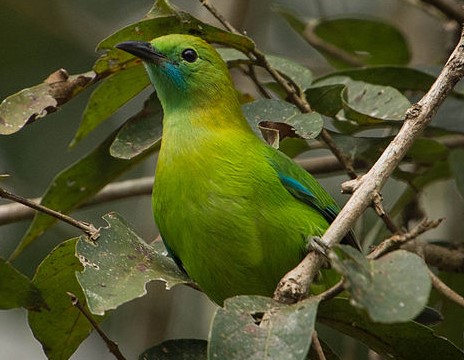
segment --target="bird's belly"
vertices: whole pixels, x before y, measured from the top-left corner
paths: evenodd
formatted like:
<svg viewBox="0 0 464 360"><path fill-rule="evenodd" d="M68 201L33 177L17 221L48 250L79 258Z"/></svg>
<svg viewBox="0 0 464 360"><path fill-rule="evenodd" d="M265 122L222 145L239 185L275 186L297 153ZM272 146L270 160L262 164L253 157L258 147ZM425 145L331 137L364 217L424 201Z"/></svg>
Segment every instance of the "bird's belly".
<svg viewBox="0 0 464 360"><path fill-rule="evenodd" d="M299 262L304 254L304 236L297 226L293 226L290 219L283 218L282 209L273 209L265 204L259 204L253 193L238 194L229 192L228 188L218 189L211 185L198 187L191 183L171 196L166 193L157 193L156 186L154 199L155 218L162 237L175 256L179 258L188 274L210 298L221 304L225 298L240 294L272 295L279 279Z"/></svg>

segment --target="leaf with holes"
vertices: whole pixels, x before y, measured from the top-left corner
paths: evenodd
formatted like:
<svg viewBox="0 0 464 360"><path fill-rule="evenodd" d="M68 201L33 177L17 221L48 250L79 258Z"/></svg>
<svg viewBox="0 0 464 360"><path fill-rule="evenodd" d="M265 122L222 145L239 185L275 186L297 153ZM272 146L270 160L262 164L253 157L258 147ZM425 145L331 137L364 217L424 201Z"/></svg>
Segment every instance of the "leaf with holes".
<svg viewBox="0 0 464 360"><path fill-rule="evenodd" d="M293 305L284 305L269 298L258 296L239 296L225 300L224 308L219 308L214 317L209 338L209 347L208 352L209 358L236 360L247 359L251 360L265 359L305 359L311 343L311 336L314 330L315 319L319 302L314 298L308 299ZM261 326L257 325L257 321L262 321Z"/></svg>
<svg viewBox="0 0 464 360"><path fill-rule="evenodd" d="M116 213L110 213L103 217L109 226L100 229L100 235L96 241L90 241L86 236L82 236L77 243L76 252L81 262L84 266L84 271L77 274L78 281L83 289L91 312L100 315L125 303L146 294L146 283L153 280L160 280L165 282L168 289L176 285L190 283L187 277L167 254L161 243L156 241L152 246L145 243L135 232L133 228Z"/></svg>

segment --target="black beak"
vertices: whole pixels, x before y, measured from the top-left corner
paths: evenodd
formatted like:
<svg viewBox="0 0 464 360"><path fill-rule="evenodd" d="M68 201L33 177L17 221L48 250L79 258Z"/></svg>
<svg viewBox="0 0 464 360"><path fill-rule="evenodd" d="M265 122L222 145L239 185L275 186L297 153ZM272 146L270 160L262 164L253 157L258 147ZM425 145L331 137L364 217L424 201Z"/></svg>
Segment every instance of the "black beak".
<svg viewBox="0 0 464 360"><path fill-rule="evenodd" d="M154 48L149 42L137 41L125 41L114 46L119 49L123 50L141 59L142 61L160 63L169 60L166 56Z"/></svg>

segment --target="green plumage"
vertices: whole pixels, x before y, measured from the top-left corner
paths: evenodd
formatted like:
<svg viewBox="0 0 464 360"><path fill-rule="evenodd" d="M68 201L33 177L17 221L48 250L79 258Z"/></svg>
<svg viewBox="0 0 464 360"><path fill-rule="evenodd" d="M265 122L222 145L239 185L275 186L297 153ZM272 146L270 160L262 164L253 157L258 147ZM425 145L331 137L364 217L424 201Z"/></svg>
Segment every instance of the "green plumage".
<svg viewBox="0 0 464 360"><path fill-rule="evenodd" d="M201 39L186 35L168 35L154 40L150 43L131 42L121 43L118 47L141 57L156 90L164 111L162 144L158 159L153 194L153 208L156 223L164 240L172 255L188 274L211 299L220 304L228 297L240 294L258 294L271 296L280 278L300 262L306 252L308 239L322 235L339 209L334 201L312 176L285 155L264 143L254 134L243 115L226 66L216 51Z"/></svg>

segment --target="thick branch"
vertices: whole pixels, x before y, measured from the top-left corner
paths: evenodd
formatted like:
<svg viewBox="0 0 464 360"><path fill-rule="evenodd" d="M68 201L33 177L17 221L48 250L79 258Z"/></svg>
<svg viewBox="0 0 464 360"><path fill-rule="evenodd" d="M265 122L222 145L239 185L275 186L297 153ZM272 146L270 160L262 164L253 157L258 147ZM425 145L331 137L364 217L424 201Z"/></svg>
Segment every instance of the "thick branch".
<svg viewBox="0 0 464 360"><path fill-rule="evenodd" d="M413 143L416 138L422 133L454 86L464 76L464 34L461 34L460 40L440 74L430 89L419 102L411 107L407 112L404 123L399 132L367 174L356 180L352 180L351 184L355 181L354 186L355 192L349 200L321 239L329 248L339 242L354 224L359 217L372 202L374 195L379 192L382 187ZM285 275L276 289L275 298L281 301L297 301L306 295L310 284L323 261L322 256L312 252L294 269Z"/></svg>

